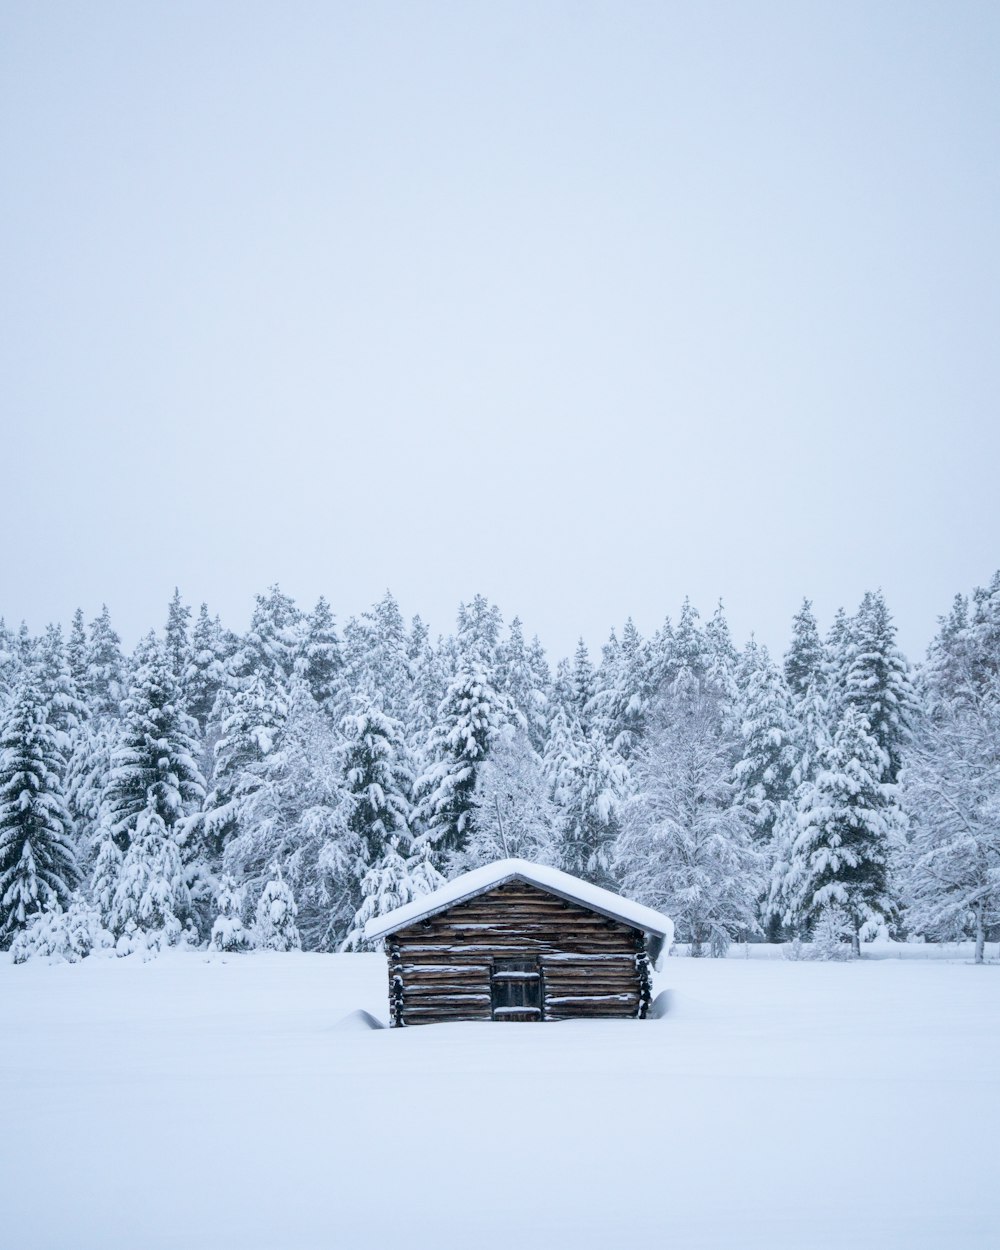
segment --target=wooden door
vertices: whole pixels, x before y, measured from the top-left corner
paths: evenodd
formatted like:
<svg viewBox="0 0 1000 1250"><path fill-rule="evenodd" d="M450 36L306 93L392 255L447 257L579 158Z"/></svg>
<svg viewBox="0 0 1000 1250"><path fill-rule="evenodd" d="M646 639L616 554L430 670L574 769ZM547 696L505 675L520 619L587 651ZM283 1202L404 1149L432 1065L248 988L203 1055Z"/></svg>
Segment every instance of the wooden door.
<svg viewBox="0 0 1000 1250"><path fill-rule="evenodd" d="M542 1019L543 992L541 967L538 959L496 959L493 963L491 973L492 1016L494 1020L513 1021L537 1021Z"/></svg>

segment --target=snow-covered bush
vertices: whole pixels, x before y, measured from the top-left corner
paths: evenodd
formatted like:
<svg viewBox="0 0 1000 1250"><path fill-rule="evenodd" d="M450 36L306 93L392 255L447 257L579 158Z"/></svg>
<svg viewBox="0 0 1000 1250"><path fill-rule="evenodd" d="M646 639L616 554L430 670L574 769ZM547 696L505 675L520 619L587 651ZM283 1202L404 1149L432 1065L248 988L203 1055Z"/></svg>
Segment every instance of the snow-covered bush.
<svg viewBox="0 0 1000 1250"><path fill-rule="evenodd" d="M86 957L94 950L110 949L114 944L113 936L102 926L99 913L80 897L74 897L65 911L56 900L31 919L27 927L18 934L11 948L14 963L19 964L38 957L74 963Z"/></svg>
<svg viewBox="0 0 1000 1250"><path fill-rule="evenodd" d="M280 951L301 950L301 940L296 924L297 909L291 889L284 880L280 879L267 882L257 904L254 931L254 943L258 948Z"/></svg>
<svg viewBox="0 0 1000 1250"><path fill-rule="evenodd" d="M155 811L147 807L138 823L132 843L124 857L116 883L110 914L111 926L118 939L116 948L119 955L152 952L187 941L190 934L176 914L177 897L182 877L182 868L178 846Z"/></svg>
<svg viewBox="0 0 1000 1250"><path fill-rule="evenodd" d="M215 951L233 953L249 950L252 945L251 936L242 921L243 891L237 887L230 876L224 875L218 882L215 892L215 898L218 914L213 926L208 948Z"/></svg>
<svg viewBox="0 0 1000 1250"><path fill-rule="evenodd" d="M834 905L823 909L814 926L811 945L808 951L808 958L816 960L847 960L852 958L854 954L853 942L855 929L850 916L845 909Z"/></svg>

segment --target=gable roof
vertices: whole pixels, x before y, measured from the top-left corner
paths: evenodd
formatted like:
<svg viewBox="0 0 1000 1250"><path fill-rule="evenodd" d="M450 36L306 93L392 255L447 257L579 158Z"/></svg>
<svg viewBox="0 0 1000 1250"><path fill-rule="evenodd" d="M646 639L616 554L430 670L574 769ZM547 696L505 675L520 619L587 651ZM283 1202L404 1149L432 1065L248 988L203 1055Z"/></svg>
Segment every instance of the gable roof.
<svg viewBox="0 0 1000 1250"><path fill-rule="evenodd" d="M431 893L419 897L393 911L369 920L365 927L365 939L375 940L434 915L467 900L492 890L509 881L520 880L559 897L663 939L668 948L673 938L673 924L670 919L651 909L556 869L531 863L522 859L508 858L463 874Z"/></svg>

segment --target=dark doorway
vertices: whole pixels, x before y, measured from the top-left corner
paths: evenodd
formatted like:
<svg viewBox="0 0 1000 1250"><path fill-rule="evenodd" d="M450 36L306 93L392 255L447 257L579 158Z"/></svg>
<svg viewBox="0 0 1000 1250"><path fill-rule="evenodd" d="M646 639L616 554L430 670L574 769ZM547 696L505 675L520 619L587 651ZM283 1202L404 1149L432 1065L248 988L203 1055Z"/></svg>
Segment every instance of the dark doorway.
<svg viewBox="0 0 1000 1250"><path fill-rule="evenodd" d="M493 1019L508 1021L537 1021L542 1019L542 975L539 961L535 959L496 959L493 964L491 976L492 1011Z"/></svg>

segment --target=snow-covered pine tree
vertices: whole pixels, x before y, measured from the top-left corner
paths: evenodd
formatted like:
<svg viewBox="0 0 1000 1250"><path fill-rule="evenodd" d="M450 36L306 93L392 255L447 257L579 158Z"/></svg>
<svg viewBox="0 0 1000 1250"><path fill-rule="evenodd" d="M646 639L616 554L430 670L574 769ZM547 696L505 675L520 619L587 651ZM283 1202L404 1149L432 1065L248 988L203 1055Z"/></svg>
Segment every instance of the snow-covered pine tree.
<svg viewBox="0 0 1000 1250"><path fill-rule="evenodd" d="M822 675L792 705L792 755L793 764L789 780L789 795L786 802L779 804L771 839L771 870L767 902L764 909L768 934L776 941L782 924L792 924L800 931L811 923L797 912L799 869L793 849L799 836L799 811L810 794L822 759L829 750L832 736L829 727L829 709L821 689Z"/></svg>
<svg viewBox="0 0 1000 1250"><path fill-rule="evenodd" d="M108 830L104 827L102 839L97 848L95 861L90 884L90 895L105 927L111 931L116 889L120 878L123 858L122 853Z"/></svg>
<svg viewBox="0 0 1000 1250"><path fill-rule="evenodd" d="M906 904L907 923L914 931L933 939L975 938L975 963L983 963L986 933L1000 923L1000 697L1000 690L991 698L951 699L919 718L902 773L902 788L910 823L910 840L900 859L899 875Z"/></svg>
<svg viewBox="0 0 1000 1250"><path fill-rule="evenodd" d="M480 766L488 756L495 736L504 724L514 723L525 729L523 717L495 683L495 639L499 628L498 617L478 595L469 610L463 604L460 614L459 650L460 666L441 703L428 748L429 763L417 784L417 803L414 816L420 830L420 846L426 842L448 872L461 871L461 862L458 858L466 847L473 815L473 795Z"/></svg>
<svg viewBox="0 0 1000 1250"><path fill-rule="evenodd" d="M194 832L206 788L197 762L196 724L181 706L178 684L170 668L164 647L151 632L138 646L128 692L124 702L121 732L114 751L101 805L103 831L100 836L113 839L123 857L109 920L117 938L126 937L122 952L133 949L130 932L139 932L144 945L176 942L183 924L189 921L206 932L209 924L207 872L203 863L201 841ZM154 932L161 919L164 932L162 939Z"/></svg>
<svg viewBox="0 0 1000 1250"><path fill-rule="evenodd" d="M780 670L771 660L766 648L751 642L745 650L737 677L739 692L739 756L735 768L738 801L751 815L755 840L762 845L770 844L781 807L791 797L793 772L796 759L793 722L789 706L789 694Z"/></svg>
<svg viewBox="0 0 1000 1250"><path fill-rule="evenodd" d="M915 718L901 776L902 791L910 825L910 842L898 858L898 874L905 901L908 926L930 937L974 936L977 962L983 962L985 937L991 926L1000 923L1000 573L987 588L974 591L972 614L966 598L957 596L949 616L943 619L920 675L920 711Z"/></svg>
<svg viewBox="0 0 1000 1250"><path fill-rule="evenodd" d="M547 730L548 692L548 675L543 653L539 656L540 646L536 638L530 647L525 644L521 620L515 617L510 626L508 639L500 646L498 654L498 685L524 718L531 745L537 753L543 751Z"/></svg>
<svg viewBox="0 0 1000 1250"><path fill-rule="evenodd" d="M368 693L361 691L354 694L351 711L344 717L341 727L344 741L344 788L351 808L347 824L360 853L356 871L356 894L352 901L355 911L361 904L361 882L368 870L382 859L388 839L394 836L408 845L414 780L408 756L402 725L386 714Z"/></svg>
<svg viewBox="0 0 1000 1250"><path fill-rule="evenodd" d="M651 693L648 657L642 639L631 618L625 624L620 643L614 632L603 649L603 660L596 677L597 690L594 699L594 723L604 737L626 762L643 737Z"/></svg>
<svg viewBox="0 0 1000 1250"><path fill-rule="evenodd" d="M548 759L552 774L556 779L551 795L558 809L555 819L556 829L549 857L563 870L605 888L617 889L615 850L621 827L621 807L629 792L630 774L624 763L596 729L587 737L575 721L565 742L566 755L560 760Z"/></svg>
<svg viewBox="0 0 1000 1250"><path fill-rule="evenodd" d="M417 896L431 892L444 883L444 879L436 870L426 853L405 856L401 838L390 836L378 862L371 865L362 881L362 901L354 920L351 930L343 944L345 950L370 949L364 937L364 928L368 921L405 905Z"/></svg>
<svg viewBox="0 0 1000 1250"><path fill-rule="evenodd" d="M306 616L303 626L300 659L301 673L315 702L324 710L332 713L342 662L339 639L336 630L334 616L327 600L321 596L312 612Z"/></svg>
<svg viewBox="0 0 1000 1250"><path fill-rule="evenodd" d="M191 607L183 603L178 588L175 588L168 610L164 639L165 654L168 666L183 697L184 685L191 657L190 621L191 615Z"/></svg>
<svg viewBox="0 0 1000 1250"><path fill-rule="evenodd" d="M793 704L804 698L810 686L820 689L823 660L823 647L810 599L803 599L802 605L792 622L792 639L784 658L784 672L786 684Z"/></svg>
<svg viewBox="0 0 1000 1250"><path fill-rule="evenodd" d="M798 826L785 888L792 904L785 922L814 921L827 907L838 906L850 919L854 952L859 954L861 941L873 937L892 921L896 910L887 886L888 861L898 839L899 819L891 788L880 780L888 768L885 752L871 733L867 720L852 705L847 705L833 741L820 750L816 777L800 794Z"/></svg>
<svg viewBox="0 0 1000 1250"><path fill-rule="evenodd" d="M212 717L218 724L218 737L214 746L214 765L211 788L205 802L205 831L214 850L219 853L239 831L239 812L255 789L264 770L264 763L276 748L288 717L288 687L280 670L271 666L256 648L243 647L233 659L231 668L218 695Z"/></svg>
<svg viewBox="0 0 1000 1250"><path fill-rule="evenodd" d="M301 949L302 943L296 923L298 911L293 894L288 884L278 871L277 878L267 881L256 906L254 933L254 945L260 949L284 952Z"/></svg>
<svg viewBox="0 0 1000 1250"><path fill-rule="evenodd" d="M136 824L149 811L155 812L170 835L183 842L183 822L199 809L205 793L204 781L197 763L197 726L181 705L179 688L163 646L151 632L139 645L135 654L135 665L123 711L122 732L113 757L104 797L108 827L121 851L128 851Z"/></svg>
<svg viewBox="0 0 1000 1250"><path fill-rule="evenodd" d="M351 618L345 626L342 646L343 666L342 683L347 697L338 709L341 715L348 711L350 693L358 688L377 692L379 704L390 717L405 723L410 710L412 699L412 676L409 654L409 643L404 619L395 599L388 590L383 598L359 619Z"/></svg>
<svg viewBox="0 0 1000 1250"><path fill-rule="evenodd" d="M407 649L407 656L411 678L409 698L405 722L408 746L416 774L421 775L427 762L424 754L436 717L437 710L444 696L451 674L447 658L430 641L428 628L418 615L412 619Z"/></svg>
<svg viewBox="0 0 1000 1250"><path fill-rule="evenodd" d="M7 700L16 684L20 666L17 644L14 634L7 626L3 618L0 618L0 704Z"/></svg>
<svg viewBox="0 0 1000 1250"><path fill-rule="evenodd" d="M908 662L895 644L895 627L880 590L866 593L855 617L849 622L843 659L840 666L842 699L845 705L852 706L868 721L869 731L886 757L886 772L878 779L894 785L898 778L909 722L916 704Z"/></svg>
<svg viewBox="0 0 1000 1250"><path fill-rule="evenodd" d="M303 615L291 597L284 594L276 583L264 593L257 595L249 629L243 641L243 656L237 659L236 668L270 671L287 686L290 681L297 657L300 652L304 624Z"/></svg>
<svg viewBox="0 0 1000 1250"><path fill-rule="evenodd" d="M572 662L569 691L569 711L580 723L585 732L589 730L594 712L593 701L597 691L596 674L586 645L582 637L578 641Z"/></svg>
<svg viewBox="0 0 1000 1250"><path fill-rule="evenodd" d="M502 727L495 738L489 755L479 769L472 800L474 810L465 862L469 869L511 856L538 863L553 863L556 813L540 758L533 749L526 731L511 724Z"/></svg>
<svg viewBox="0 0 1000 1250"><path fill-rule="evenodd" d="M737 700L736 683L736 673L740 658L732 639L721 598L704 630L704 645L706 676L732 701L734 708Z"/></svg>
<svg viewBox="0 0 1000 1250"><path fill-rule="evenodd" d="M987 587L976 588L973 595L973 610L970 625L970 636L972 651L970 671L970 683L974 689L980 692L989 687L995 692L1000 675L1000 570L997 570Z"/></svg>
<svg viewBox="0 0 1000 1250"><path fill-rule="evenodd" d="M351 804L343 786L343 747L328 716L317 706L302 678L294 676L281 729L267 753L246 764L236 780L229 815L233 832L223 848L223 867L253 895L262 890L275 871L279 869L295 895L299 909L299 924L307 949L335 950L350 928L360 848L348 824Z"/></svg>
<svg viewBox="0 0 1000 1250"><path fill-rule="evenodd" d="M88 687L88 672L89 646L82 608L77 608L73 616L66 651L66 655L71 678L77 691L82 695L86 694Z"/></svg>
<svg viewBox="0 0 1000 1250"><path fill-rule="evenodd" d="M65 762L70 758L75 731L87 720L88 711L70 671L62 638L61 626L49 624L37 646L37 674L43 701L47 709L47 719L56 731L59 751Z"/></svg>
<svg viewBox="0 0 1000 1250"><path fill-rule="evenodd" d="M709 663L708 647L705 635L699 625L699 613L685 596L677 626L673 636L672 671L668 677L672 687L680 670L686 670L695 677L700 679L707 671Z"/></svg>
<svg viewBox="0 0 1000 1250"><path fill-rule="evenodd" d="M119 956L156 951L179 942L185 934L182 916L191 909L179 846L152 799L131 825L129 846L123 857L110 908L109 927L116 940L116 949Z"/></svg>
<svg viewBox="0 0 1000 1250"><path fill-rule="evenodd" d="M79 877L70 831L70 821L59 776L63 764L54 727L49 723L35 664L26 666L23 670L0 725L0 947L6 948L20 929L51 900L66 906Z"/></svg>
<svg viewBox="0 0 1000 1250"><path fill-rule="evenodd" d="M733 775L738 749L719 688L684 665L653 711L649 731L633 763L634 795L623 813L623 832L616 849L616 867L624 892L666 912L676 921L678 940L690 942L692 955L723 954L733 938L759 931L756 906L765 884L765 856L750 837L750 815L740 803Z"/></svg>
<svg viewBox="0 0 1000 1250"><path fill-rule="evenodd" d="M91 622L86 657L86 699L93 716L117 716L125 689L125 668L119 637L112 627L108 608L105 603L99 616Z"/></svg>
<svg viewBox="0 0 1000 1250"><path fill-rule="evenodd" d="M226 680L226 667L230 652L227 640L218 617L211 618L207 604L202 603L191 633L191 645L182 683L186 710L197 722L202 733L206 733L212 717L218 695Z"/></svg>
<svg viewBox="0 0 1000 1250"><path fill-rule="evenodd" d="M244 924L242 917L244 902L243 891L228 874L223 874L215 885L214 898L217 915L213 925L208 949L226 953L238 953L250 949L252 944L251 935Z"/></svg>
<svg viewBox="0 0 1000 1250"><path fill-rule="evenodd" d="M845 680L849 660L850 638L852 623L845 610L840 606L835 614L833 622L824 640L821 667L822 679L821 683L822 693L827 709L831 736L842 715L845 705Z"/></svg>

